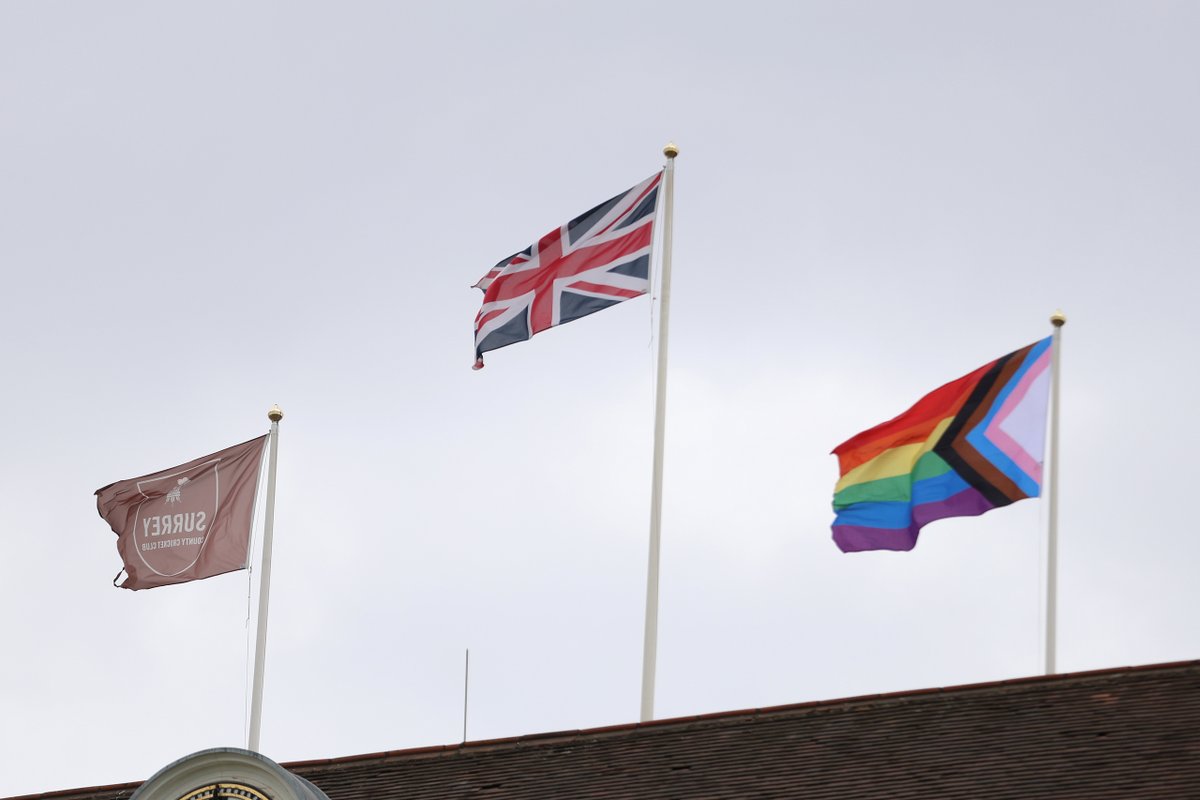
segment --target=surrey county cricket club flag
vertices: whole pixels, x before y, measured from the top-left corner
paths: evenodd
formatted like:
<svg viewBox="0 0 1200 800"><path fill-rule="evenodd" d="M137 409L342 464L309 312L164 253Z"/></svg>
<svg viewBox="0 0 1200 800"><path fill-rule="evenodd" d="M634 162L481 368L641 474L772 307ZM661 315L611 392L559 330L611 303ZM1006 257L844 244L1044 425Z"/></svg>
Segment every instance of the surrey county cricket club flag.
<svg viewBox="0 0 1200 800"><path fill-rule="evenodd" d="M120 587L136 590L201 579L245 568L261 461L267 436L263 436L172 468L108 485L96 491L98 512L118 536L117 544L127 577Z"/></svg>
<svg viewBox="0 0 1200 800"><path fill-rule="evenodd" d="M950 517L973 516L1040 494L1050 383L1051 338L1047 337L989 363L929 393L902 415L856 435L834 449L842 472L832 501L836 515L832 527L834 541L843 552L870 550L910 550L915 546L920 529L929 522Z"/></svg>
<svg viewBox="0 0 1200 800"><path fill-rule="evenodd" d="M475 321L476 370L483 367L482 353L526 340L548 328L563 324L648 292L649 288L649 269L655 214L662 175L661 171L627 191L596 206L542 237L537 243L500 261L474 286L484 291L484 301Z"/></svg>

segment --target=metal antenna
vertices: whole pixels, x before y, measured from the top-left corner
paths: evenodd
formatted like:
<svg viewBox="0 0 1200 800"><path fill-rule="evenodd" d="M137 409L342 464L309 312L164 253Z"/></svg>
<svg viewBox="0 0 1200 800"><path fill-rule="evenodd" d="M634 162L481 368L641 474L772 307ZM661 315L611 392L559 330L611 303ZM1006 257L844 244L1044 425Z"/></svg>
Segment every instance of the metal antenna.
<svg viewBox="0 0 1200 800"><path fill-rule="evenodd" d="M469 690L469 647L465 651L464 686L463 730L463 742L467 742L467 722Z"/></svg>

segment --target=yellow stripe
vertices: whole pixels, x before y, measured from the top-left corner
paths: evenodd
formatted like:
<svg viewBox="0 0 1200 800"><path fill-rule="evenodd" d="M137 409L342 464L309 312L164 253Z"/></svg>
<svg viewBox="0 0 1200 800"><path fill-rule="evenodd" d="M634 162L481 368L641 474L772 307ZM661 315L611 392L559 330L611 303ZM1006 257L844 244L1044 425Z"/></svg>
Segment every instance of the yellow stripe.
<svg viewBox="0 0 1200 800"><path fill-rule="evenodd" d="M849 486L857 484L911 473L918 459L926 453L931 451L953 420L953 416L941 420L925 441L891 448L846 473L838 482L835 488L835 494Z"/></svg>

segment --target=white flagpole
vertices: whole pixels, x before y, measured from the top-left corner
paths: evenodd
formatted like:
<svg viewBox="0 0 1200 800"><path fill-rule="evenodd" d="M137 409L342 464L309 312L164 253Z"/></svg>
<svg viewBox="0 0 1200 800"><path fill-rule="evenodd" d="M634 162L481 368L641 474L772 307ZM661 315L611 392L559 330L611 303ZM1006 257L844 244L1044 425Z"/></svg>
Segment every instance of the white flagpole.
<svg viewBox="0 0 1200 800"><path fill-rule="evenodd" d="M1049 451L1050 468L1049 472L1047 558L1045 673L1049 675L1056 673L1057 564L1057 537L1059 470L1059 420L1061 341L1062 328L1066 322L1066 315L1060 310L1056 310L1049 319L1054 328L1052 337Z"/></svg>
<svg viewBox="0 0 1200 800"><path fill-rule="evenodd" d="M247 749L259 753L264 670L271 569L271 561L276 484L276 474L279 428L279 422L283 417L283 412L277 404L268 411L268 417L271 422L267 496L262 555L260 567L260 590L256 631L256 641L251 710Z"/></svg>
<svg viewBox="0 0 1200 800"><path fill-rule="evenodd" d="M643 674L641 698L641 722L653 719L656 665L662 490L668 350L668 333L672 241L674 160L679 151L675 143L668 143L663 150L667 160L664 171L664 206L658 342L656 377L656 400L647 591L643 657Z"/></svg>

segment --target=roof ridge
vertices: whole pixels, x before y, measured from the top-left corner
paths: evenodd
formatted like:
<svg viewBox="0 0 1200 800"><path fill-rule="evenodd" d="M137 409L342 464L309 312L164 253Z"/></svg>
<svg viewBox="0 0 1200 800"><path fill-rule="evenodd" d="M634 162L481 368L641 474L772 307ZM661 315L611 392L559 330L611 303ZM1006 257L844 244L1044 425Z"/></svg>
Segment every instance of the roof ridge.
<svg viewBox="0 0 1200 800"><path fill-rule="evenodd" d="M579 729L537 733L457 743L417 747L329 758L280 762L280 766L288 770L352 764L380 760L426 755L446 754L474 750L481 751L589 737L613 735L641 730L665 730L697 723L743 718L747 720L807 711L868 703L892 702L1041 684L1066 684L1091 679L1157 672L1200 669L1200 659L1115 667L1049 675L1038 675L984 682L871 694L738 710L729 710L640 722L627 723ZM94 800L97 794L130 792L142 785L142 781L67 789L8 797L0 800Z"/></svg>
<svg viewBox="0 0 1200 800"><path fill-rule="evenodd" d="M286 769L326 766L429 754L488 749L531 742L574 739L598 735L615 734L644 729L668 728L702 722L742 717L748 719L791 712L869 702L894 701L920 697L973 692L1007 687L1044 683L1066 682L1109 675L1115 676L1136 673L1200 667L1200 659L1149 664L1102 668L1077 672L1027 676L983 682L844 697L746 709L730 710L589 728L571 729L438 745L382 751L372 753L280 763Z"/></svg>

